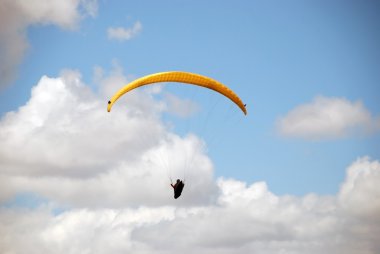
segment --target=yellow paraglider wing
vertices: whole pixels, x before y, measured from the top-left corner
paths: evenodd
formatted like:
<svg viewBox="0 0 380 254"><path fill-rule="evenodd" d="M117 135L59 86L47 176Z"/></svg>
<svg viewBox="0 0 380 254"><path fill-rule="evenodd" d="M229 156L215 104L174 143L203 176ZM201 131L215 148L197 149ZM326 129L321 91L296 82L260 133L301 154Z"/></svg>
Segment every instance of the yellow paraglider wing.
<svg viewBox="0 0 380 254"><path fill-rule="evenodd" d="M236 104L243 112L246 116L247 112L245 105L237 95L230 89L228 87L217 81L208 77L193 73L176 71L170 72L162 72L149 75L140 78L133 81L122 88L117 92L116 92L108 103L107 111L110 112L113 105L121 96L130 91L134 89L145 85L162 82L175 82L195 85L207 88L218 92L228 98Z"/></svg>

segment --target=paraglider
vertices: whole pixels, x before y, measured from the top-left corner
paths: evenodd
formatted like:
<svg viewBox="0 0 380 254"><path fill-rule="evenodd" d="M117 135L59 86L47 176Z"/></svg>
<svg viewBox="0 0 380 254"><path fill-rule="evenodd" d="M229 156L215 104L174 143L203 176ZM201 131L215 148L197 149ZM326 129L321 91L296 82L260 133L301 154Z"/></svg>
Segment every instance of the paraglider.
<svg viewBox="0 0 380 254"><path fill-rule="evenodd" d="M229 88L220 82L208 77L201 75L188 72L174 71L164 72L156 73L139 78L133 81L126 85L116 92L108 102L107 111L110 112L112 107L117 100L122 96L130 91L143 86L163 82L175 82L181 84L186 84L198 86L210 89L223 95L229 99L240 108L240 109L246 116L247 112L246 106L238 96L238 95ZM177 182L173 185L173 183L169 184L174 188L174 198L176 199L181 196L184 186L184 182L177 178Z"/></svg>
<svg viewBox="0 0 380 254"><path fill-rule="evenodd" d="M228 98L238 106L245 115L247 114L246 106L238 96L231 89L219 82L215 80L205 76L188 72L174 71L169 72L162 72L149 75L142 77L131 82L122 88L117 92L113 96L108 102L107 110L110 112L113 105L121 96L130 91L136 88L146 85L163 82L175 82L199 86L207 88L215 91L223 95Z"/></svg>

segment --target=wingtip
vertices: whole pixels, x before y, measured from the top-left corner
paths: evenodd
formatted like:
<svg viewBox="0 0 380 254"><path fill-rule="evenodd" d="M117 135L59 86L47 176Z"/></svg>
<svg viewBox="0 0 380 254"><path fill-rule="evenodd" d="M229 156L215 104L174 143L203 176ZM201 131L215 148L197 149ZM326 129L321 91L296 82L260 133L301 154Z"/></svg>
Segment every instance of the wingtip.
<svg viewBox="0 0 380 254"><path fill-rule="evenodd" d="M246 116L248 112L247 113L246 105L248 104L244 104L244 110L243 111Z"/></svg>
<svg viewBox="0 0 380 254"><path fill-rule="evenodd" d="M107 111L110 112L111 110L111 101L108 101Z"/></svg>

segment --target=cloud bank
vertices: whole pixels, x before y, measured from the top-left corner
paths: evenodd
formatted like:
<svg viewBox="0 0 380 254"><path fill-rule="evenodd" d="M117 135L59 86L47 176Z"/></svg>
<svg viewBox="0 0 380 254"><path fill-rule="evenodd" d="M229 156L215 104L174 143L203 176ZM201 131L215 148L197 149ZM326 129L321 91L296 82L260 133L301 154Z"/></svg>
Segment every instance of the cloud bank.
<svg viewBox="0 0 380 254"><path fill-rule="evenodd" d="M197 136L190 135L181 137L169 131L159 117L166 108L166 99L158 100L154 95L161 90L138 90L123 97L110 113L105 112L111 84L116 80L128 81L118 66L109 75L97 67L96 81L99 86L99 92L95 93L82 82L80 73L70 70L63 71L58 78L43 76L33 89L30 100L16 111L7 113L0 121L0 203L0 253L127 253L290 253L345 253L352 254L380 252L380 162L366 157L359 158L350 165L339 192L333 196L322 196L310 194L301 197L273 194L265 182L246 183L232 179L213 179L213 164L205 152L205 145ZM180 175L186 153L194 155L193 168L186 173L189 181L180 200L173 200L166 174ZM23 194L37 197L28 204L21 198Z"/></svg>
<svg viewBox="0 0 380 254"><path fill-rule="evenodd" d="M34 0L30 1L16 0L2 0L0 3L0 54L1 58L0 65L0 88L7 86L14 78L16 70L29 46L26 36L26 31L29 26L34 25L55 25L64 29L75 29L82 18L87 15L95 16L97 12L97 0L76 0L62 1L58 0L44 1Z"/></svg>
<svg viewBox="0 0 380 254"><path fill-rule="evenodd" d="M303 197L285 196L275 196L262 181L248 186L242 182L230 179L218 179L219 196L215 204L188 207L184 208L173 205L151 207L141 206L134 208L127 207L118 209L93 209L83 208L73 209L54 215L48 205L31 210L0 209L0 233L0 250L4 253L10 252L21 253L127 253L233 253L344 253L353 254L370 253L374 254L379 252L380 218L379 214L380 192L377 187L369 192L362 187L369 181L379 186L380 182L380 163L366 158L360 158L348 168L347 177L339 193L335 196L321 196L310 194Z"/></svg>
<svg viewBox="0 0 380 254"><path fill-rule="evenodd" d="M333 98L318 96L310 103L303 105L301 105L292 110L286 115L277 120L277 129L281 135L286 136L316 140L321 139L331 139L344 137L355 134L366 134L380 130L380 117L374 118L360 101L352 102L343 98Z"/></svg>

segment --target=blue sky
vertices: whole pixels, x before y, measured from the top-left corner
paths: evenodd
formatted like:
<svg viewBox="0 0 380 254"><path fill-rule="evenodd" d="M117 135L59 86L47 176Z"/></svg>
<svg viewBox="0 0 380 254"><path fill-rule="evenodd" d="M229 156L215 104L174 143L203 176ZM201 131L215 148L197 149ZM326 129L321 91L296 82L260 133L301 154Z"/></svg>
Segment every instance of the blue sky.
<svg viewBox="0 0 380 254"><path fill-rule="evenodd" d="M37 199L51 207L66 207L93 208L110 206L113 210L123 207L121 199L130 200L126 208L142 205L127 194L119 194L102 203L93 200L98 192L91 187L99 175L108 175L108 161L117 160L107 178L118 187L116 177L122 165L137 165L150 156L146 147L153 144L133 143L127 134L121 138L128 146L126 153L136 145L136 157L120 159L123 152L110 134L101 134L103 130L114 131L119 136L123 128L134 128L129 124L132 120L122 105L128 101L119 101L114 114L106 112L107 97L129 81L151 73L173 70L193 72L212 77L233 89L248 106L248 116L243 116L237 109L230 113L234 122L225 126L217 142L206 139L207 152L198 148L197 142L184 136L181 127L185 123L188 131L192 131L186 120L169 118L178 129L161 131L166 116L159 108L165 97L162 92L155 96L147 88L130 100L133 108L141 109L148 115L138 121L154 125L151 135L160 141L160 135L180 135L180 139L164 140L180 150L171 152L170 145L161 147L172 156L181 156L181 147L197 147L194 151L201 180L196 180L189 199L180 204L190 206L204 204L209 196L221 194L218 205L230 204L229 187L242 191L241 198L248 193L267 188L276 197L290 196L302 199L313 193L325 201L325 196L342 196L342 188L350 179L349 168L359 168L358 164L378 169L377 163L380 159L380 24L378 1L197 1L105 1L70 1L71 11L61 12L51 2L51 8L59 13L54 16L33 9L21 8L22 4L4 0L0 10L11 30L0 29L1 52L6 60L0 65L5 78L10 73L11 79L0 78L1 141L11 150L17 148L20 140L8 138L13 129L20 128L20 138L26 137L41 154L28 148L20 150L27 159L1 152L3 175L12 174L21 177L42 177L36 183L32 182L28 187L17 187L19 182L5 190L2 199L7 205L12 199L16 204L33 196L24 206L28 207ZM38 186L44 177L62 177L64 184L88 191L88 200L66 190L50 192ZM104 116L96 111L103 106L96 106L88 119L81 114L84 106L74 113L76 106L63 103L78 95L66 95L75 90L87 105L100 105L104 98ZM67 118L72 120L73 127L59 134L59 141L53 142L55 130L48 125ZM158 207L156 212L167 218L171 213L158 205L167 204L161 193L157 202L149 195L141 194L143 201ZM97 137L82 147L75 139L89 141L85 132L75 138L70 130L87 129ZM79 79L80 87L59 91L59 80L67 84ZM30 134L26 125L45 117L41 128ZM161 88L185 100L186 91L171 90L169 85ZM223 122L210 121L207 127L211 130L219 129ZM209 182L212 186L197 200L198 188L203 188ZM137 230L136 237L154 245L154 241L140 236L145 232ZM158 173L152 173L153 180L164 183L168 178L160 180ZM200 104L208 101L207 93L198 97ZM107 129L102 119L118 126ZM25 50L11 39L28 44ZM109 151L100 159L103 144ZM64 94L62 101L48 96ZM75 155L85 158L86 162L78 162ZM112 38L109 30L119 28ZM92 96L83 95L88 87ZM8 56L12 48L19 53ZM6 10L14 10L14 16L7 14ZM152 120L157 112L161 120ZM45 114L44 107L53 109ZM43 97L45 88L49 99ZM151 109L145 110L146 105L152 105ZM241 250L258 250L256 247ZM66 105L66 110L56 105ZM218 105L223 112L226 107ZM133 180L134 175L125 179ZM237 183L245 183L244 188Z"/></svg>

